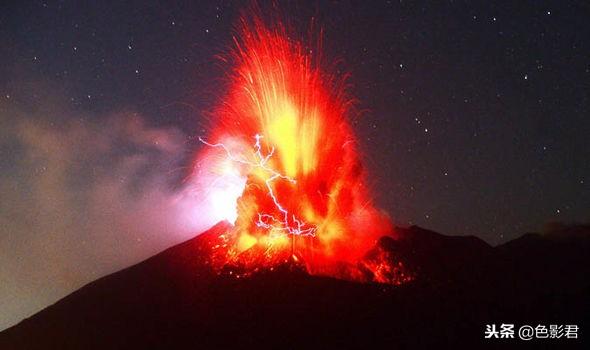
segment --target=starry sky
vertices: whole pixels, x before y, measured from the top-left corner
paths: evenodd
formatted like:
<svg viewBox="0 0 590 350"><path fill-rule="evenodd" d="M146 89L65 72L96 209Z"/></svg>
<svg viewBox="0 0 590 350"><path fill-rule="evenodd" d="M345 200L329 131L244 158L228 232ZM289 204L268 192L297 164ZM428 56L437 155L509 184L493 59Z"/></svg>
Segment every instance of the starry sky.
<svg viewBox="0 0 590 350"><path fill-rule="evenodd" d="M0 290L0 312L10 316L0 320L1 329L95 277L125 266L190 237L202 223L180 227L172 238L160 239L162 230L171 231L181 202L175 195L191 154L201 146L195 137L207 133L209 112L223 94L226 68L216 56L230 47L235 23L248 1L217 1L181 2L125 1L72 2L68 1L14 1L0 5L0 225L0 278L13 281ZM376 203L400 225L417 225L448 234L473 234L494 245L531 231L539 231L549 222L590 222L590 45L590 5L580 1L433 2L379 1L305 1L280 3L295 32L305 33L312 16L324 29L324 58L330 58L338 71L350 73L350 92L358 101L359 114L351 121L359 138ZM148 219L160 216L168 218L155 223Z"/></svg>

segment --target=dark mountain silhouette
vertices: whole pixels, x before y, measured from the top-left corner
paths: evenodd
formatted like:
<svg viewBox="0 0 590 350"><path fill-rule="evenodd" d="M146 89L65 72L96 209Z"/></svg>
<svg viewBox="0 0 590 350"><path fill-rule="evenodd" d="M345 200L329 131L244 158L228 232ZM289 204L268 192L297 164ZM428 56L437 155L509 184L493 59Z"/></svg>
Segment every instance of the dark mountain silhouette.
<svg viewBox="0 0 590 350"><path fill-rule="evenodd" d="M213 273L207 261L213 240L228 227L222 223L193 239L165 251L141 263L92 282L53 305L0 334L0 349L153 349L270 348L275 349L348 348L479 348L483 345L503 345L506 349L522 345L520 339L484 339L485 325L494 323L537 324L575 324L579 326L579 339L556 339L534 340L538 345L552 348L568 345L580 345L588 338L590 282L590 226L565 227L543 235L530 234L494 248L474 237L452 237L415 227L398 230L401 238L382 237L373 249L389 251L417 275L414 281L398 286L351 282L311 275L287 265L242 279Z"/></svg>

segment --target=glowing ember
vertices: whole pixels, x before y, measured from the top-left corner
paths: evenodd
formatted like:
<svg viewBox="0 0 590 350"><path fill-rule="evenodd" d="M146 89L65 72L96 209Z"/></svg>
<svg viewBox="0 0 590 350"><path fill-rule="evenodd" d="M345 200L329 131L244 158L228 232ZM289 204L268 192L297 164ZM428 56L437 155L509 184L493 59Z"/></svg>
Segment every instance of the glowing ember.
<svg viewBox="0 0 590 350"><path fill-rule="evenodd" d="M225 145L221 143L211 144L205 141L201 138L198 139L205 144L212 147L219 147L223 149L231 161L238 162L255 168L258 167L267 172L269 177L264 181L268 190L268 194L273 200L276 209L280 212L281 218L277 218L270 214L258 213L258 217L257 226L268 229L272 232L279 232L287 234L300 235L314 235L316 228L312 227L306 228L306 225L295 217L295 214L289 213L279 202L274 192L272 182L280 180L285 180L296 185L296 181L292 178L281 174L266 165L274 152L274 148L265 156L262 155L260 140L263 136L256 134L255 150L256 161L252 162L248 160L234 157Z"/></svg>
<svg viewBox="0 0 590 350"><path fill-rule="evenodd" d="M341 81L321 70L317 58L300 43L289 38L281 25L270 29L259 18L249 22L244 19L230 59L234 65L227 94L213 114L215 128L208 137L200 139L206 146L198 158L198 165L224 170L219 173L238 175L244 185L237 201L237 216L228 214L226 205L221 215L235 221L234 229L222 236L216 246L215 266L221 270L229 268L240 276L262 268L271 268L288 261L305 267L308 272L353 278L350 269L355 268L380 235L393 233L390 221L373 206L364 185L364 175L354 135L348 123L351 101L347 98ZM400 267L384 267L385 261L362 265L364 269L376 266L372 280L396 284ZM234 193L236 181L232 181L231 191L219 193Z"/></svg>

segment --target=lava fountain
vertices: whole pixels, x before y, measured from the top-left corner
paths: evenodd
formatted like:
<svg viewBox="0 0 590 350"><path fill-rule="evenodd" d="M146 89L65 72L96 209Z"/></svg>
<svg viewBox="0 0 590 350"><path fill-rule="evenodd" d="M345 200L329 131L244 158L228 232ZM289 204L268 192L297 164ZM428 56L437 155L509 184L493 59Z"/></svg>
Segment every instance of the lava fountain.
<svg viewBox="0 0 590 350"><path fill-rule="evenodd" d="M271 269L286 262L305 268L308 272L352 279L362 279L357 267L380 236L393 233L390 220L373 205L367 188L356 137L348 121L353 110L351 99L347 96L344 79L327 73L320 65L319 50L311 50L288 35L283 25L268 26L259 18L241 20L231 55L222 59L231 66L228 90L212 114L212 129L209 135L199 138L204 145L196 160L195 171L217 174L222 190L216 192L217 200L226 201L217 208L235 226L214 243L215 253L214 266L240 277L264 268ZM404 279L401 263L396 263L389 278L377 278L379 271L371 271L376 281L396 283ZM376 263L362 265L368 270L383 269L384 260Z"/></svg>

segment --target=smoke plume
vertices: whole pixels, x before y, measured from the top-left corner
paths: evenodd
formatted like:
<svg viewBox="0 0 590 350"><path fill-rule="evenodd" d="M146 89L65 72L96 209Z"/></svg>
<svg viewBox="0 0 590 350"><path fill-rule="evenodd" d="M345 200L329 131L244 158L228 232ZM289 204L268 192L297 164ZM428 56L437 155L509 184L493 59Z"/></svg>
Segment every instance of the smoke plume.
<svg viewBox="0 0 590 350"><path fill-rule="evenodd" d="M150 126L142 116L130 111L93 115L66 108L68 101L48 93L38 94L39 88L27 87L23 96L5 96L0 103L0 330L5 328L36 312L92 280L137 262L190 237L215 223L216 218L203 216L201 208L207 205L195 181L183 181L186 156L189 151L184 133L175 128L159 128Z"/></svg>

